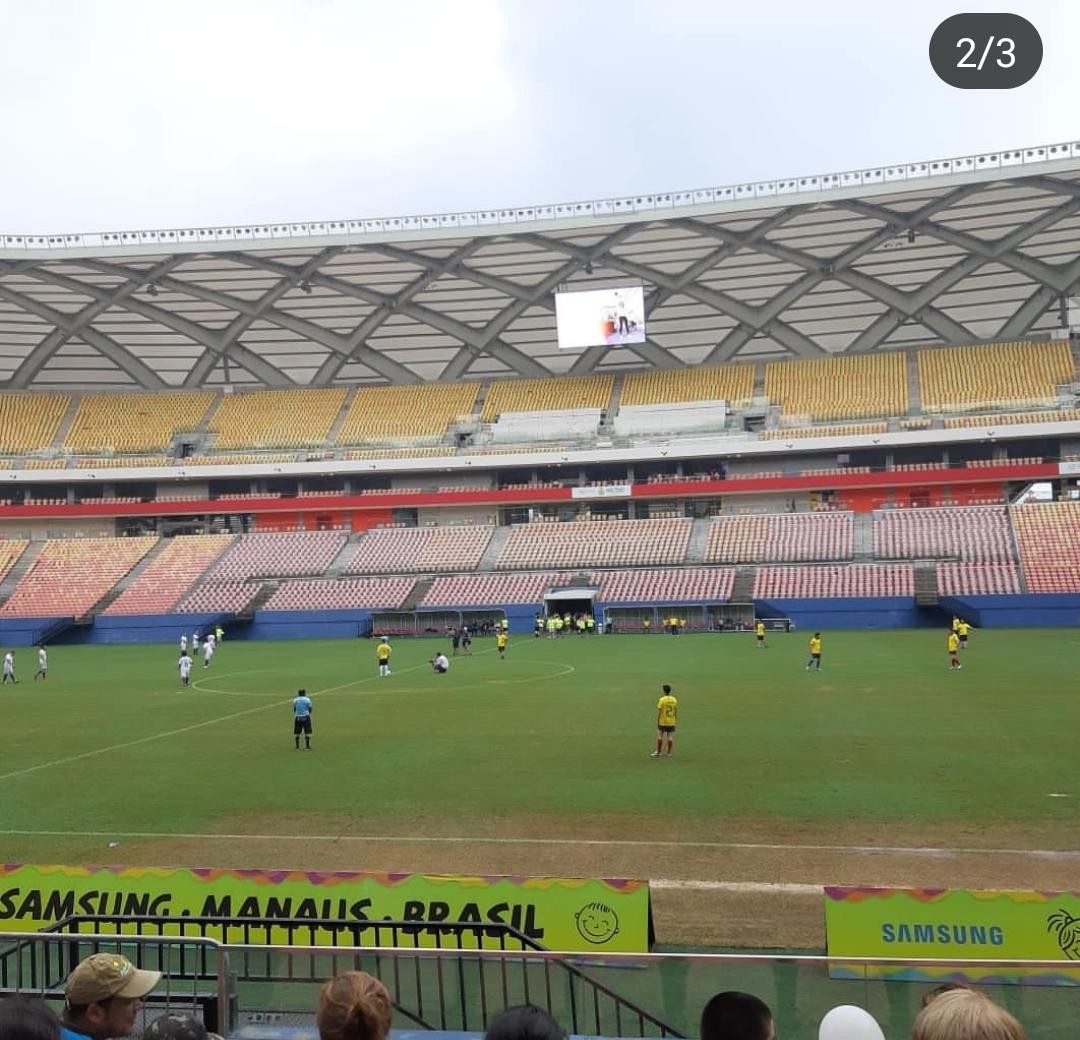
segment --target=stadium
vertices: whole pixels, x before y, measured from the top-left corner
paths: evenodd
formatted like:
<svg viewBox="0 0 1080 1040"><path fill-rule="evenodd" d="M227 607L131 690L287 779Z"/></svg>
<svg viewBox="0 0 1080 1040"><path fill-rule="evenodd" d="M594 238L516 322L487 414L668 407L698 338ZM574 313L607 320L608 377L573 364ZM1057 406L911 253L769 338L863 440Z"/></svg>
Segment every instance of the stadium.
<svg viewBox="0 0 1080 1040"><path fill-rule="evenodd" d="M982 978L1035 1035L1059 1032L1074 1003L1069 990L1013 985L1025 974L1068 982L1075 917L1061 906L1076 877L1075 630L1080 618L1080 141L889 167L506 210L257 226L0 236L0 614L8 740L0 770L3 870L0 988L60 998L67 970L90 951L118 950L171 980L147 1009L190 1008L220 1031L254 1040L309 1037L315 985L348 965L378 974L392 991L395 1027L472 1034L513 998L545 1005L577 1034L693 1036L702 1002L718 988L761 992L808 1036L822 1010L847 998L905 1030L924 991L941 978ZM845 946L823 924L822 898L854 905L873 891L928 892L1030 890L1050 952L993 965L1008 929L971 924L883 924L892 953ZM419 889L398 911L353 903L351 871ZM678 740L663 755L655 708L664 683L679 697ZM452 878L471 888L517 886L496 904L454 903ZM532 892L572 902L566 946ZM293 731L296 691L310 696L309 742Z"/></svg>

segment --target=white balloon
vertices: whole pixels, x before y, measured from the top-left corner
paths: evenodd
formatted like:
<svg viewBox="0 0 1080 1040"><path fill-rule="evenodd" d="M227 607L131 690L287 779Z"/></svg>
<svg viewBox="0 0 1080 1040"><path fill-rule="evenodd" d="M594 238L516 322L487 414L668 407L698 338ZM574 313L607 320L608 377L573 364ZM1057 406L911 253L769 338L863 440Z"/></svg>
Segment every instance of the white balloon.
<svg viewBox="0 0 1080 1040"><path fill-rule="evenodd" d="M876 1020L864 1009L850 1005L841 1005L830 1010L823 1018L819 1026L818 1040L885 1040L883 1032Z"/></svg>

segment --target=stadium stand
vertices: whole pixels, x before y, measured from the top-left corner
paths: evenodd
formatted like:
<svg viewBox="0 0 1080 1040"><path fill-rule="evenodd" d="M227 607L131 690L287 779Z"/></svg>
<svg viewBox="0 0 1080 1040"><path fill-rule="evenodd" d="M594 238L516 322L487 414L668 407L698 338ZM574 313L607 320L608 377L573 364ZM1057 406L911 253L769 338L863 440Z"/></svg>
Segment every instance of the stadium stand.
<svg viewBox="0 0 1080 1040"><path fill-rule="evenodd" d="M214 398L211 392L189 393L88 394L81 397L71 426L60 449L71 454L106 451L121 452L145 452L166 450L176 432L193 431L205 416Z"/></svg>
<svg viewBox="0 0 1080 1040"><path fill-rule="evenodd" d="M599 599L604 602L625 602L658 603L725 602L730 598L736 571L732 568L692 568L610 572L600 575Z"/></svg>
<svg viewBox="0 0 1080 1040"><path fill-rule="evenodd" d="M259 577L293 577L322 575L345 544L348 535L337 531L319 531L315 532L280 532L242 535L235 543L206 574L206 582L215 584L243 581Z"/></svg>
<svg viewBox="0 0 1080 1040"><path fill-rule="evenodd" d="M172 465L173 461L170 457L159 455L136 455L134 456L97 458L93 457L80 457L75 462L76 467L82 469L95 469L164 466Z"/></svg>
<svg viewBox="0 0 1080 1040"><path fill-rule="evenodd" d="M1058 342L1020 342L990 345L920 350L917 356L923 410L930 412L960 411L978 408L1053 405L1057 399L1056 385L1072 382L1075 369L1068 343Z"/></svg>
<svg viewBox="0 0 1080 1040"><path fill-rule="evenodd" d="M211 455L193 455L177 461L178 465L189 467L221 465L260 465L286 463L301 461L296 454L274 453L263 454L233 454Z"/></svg>
<svg viewBox="0 0 1080 1040"><path fill-rule="evenodd" d="M11 596L0 610L0 617L81 617L87 614L157 542L156 536L134 538L104 537L47 541L28 571L18 582Z"/></svg>
<svg viewBox="0 0 1080 1040"><path fill-rule="evenodd" d="M502 604L540 604L547 589L559 585L566 585L570 580L570 575L560 575L553 573L530 573L526 574L490 574L441 576L436 578L430 588L420 601L419 607L466 607Z"/></svg>
<svg viewBox="0 0 1080 1040"><path fill-rule="evenodd" d="M348 391L344 388L319 389L301 388L289 390L264 390L225 395L208 425L208 431L217 434L214 450L317 447L326 443L331 429L344 403Z"/></svg>
<svg viewBox="0 0 1080 1040"><path fill-rule="evenodd" d="M780 404L785 414L826 421L868 417L905 415L909 409L906 363L906 355L898 353L856 355L767 363L765 377L765 393L773 401Z"/></svg>
<svg viewBox="0 0 1080 1040"><path fill-rule="evenodd" d="M194 535L180 536L170 539L163 549L103 613L109 615L158 614L167 613L233 541L233 535Z"/></svg>
<svg viewBox="0 0 1080 1040"><path fill-rule="evenodd" d="M1060 410L1011 413L997 411L990 415L964 416L945 418L942 423L945 429L1041 423L1048 422L1080 422L1080 410L1072 409L1060 409Z"/></svg>
<svg viewBox="0 0 1080 1040"><path fill-rule="evenodd" d="M482 421L490 422L504 412L554 411L580 409L605 409L609 403L613 387L613 377L608 374L544 379L510 379L494 381L488 390L481 417Z"/></svg>
<svg viewBox="0 0 1080 1040"><path fill-rule="evenodd" d="M855 425L786 427L763 431L759 436L764 440L781 440L818 437L848 437L886 433L888 429L886 422L868 423Z"/></svg>
<svg viewBox="0 0 1080 1040"><path fill-rule="evenodd" d="M263 610L387 609L395 609L401 606L415 583L415 577L394 577L374 580L369 579L303 580L286 582L275 591L263 606Z"/></svg>
<svg viewBox="0 0 1080 1040"><path fill-rule="evenodd" d="M475 569L479 564L485 549L494 531L494 527L463 525L425 528L388 528L372 530L362 537L343 571L347 574L431 572Z"/></svg>
<svg viewBox="0 0 1080 1040"><path fill-rule="evenodd" d="M67 459L61 458L28 458L22 464L23 468L30 469L61 469L67 467Z"/></svg>
<svg viewBox="0 0 1080 1040"><path fill-rule="evenodd" d="M0 395L0 452L12 454L47 449L55 438L62 420L70 404L70 397L66 395L50 394L12 393Z"/></svg>
<svg viewBox="0 0 1080 1040"><path fill-rule="evenodd" d="M818 512L820 513L756 515L714 518L711 522L704 556L705 562L804 561L846 559L854 554L854 527L853 514L848 512Z"/></svg>
<svg viewBox="0 0 1080 1040"><path fill-rule="evenodd" d="M724 400L732 407L741 407L748 403L753 393L754 364L742 364L719 367L690 368L630 373L626 375L620 395L620 406L631 406L714 400Z"/></svg>
<svg viewBox="0 0 1080 1040"><path fill-rule="evenodd" d="M455 454L455 449L448 446L381 449L351 450L345 451L342 457L347 460L370 460L392 458L408 458L450 456Z"/></svg>
<svg viewBox="0 0 1080 1040"><path fill-rule="evenodd" d="M360 387L351 403L336 440L341 445L400 438L440 438L445 434L450 423L460 416L472 413L480 387L478 383L434 383L415 386Z"/></svg>
<svg viewBox="0 0 1080 1040"><path fill-rule="evenodd" d="M1008 561L1014 559L1007 510L1002 506L967 506L963 507L921 508L876 511L873 518L873 551L877 558L954 558L967 561Z"/></svg>
<svg viewBox="0 0 1080 1040"><path fill-rule="evenodd" d="M261 584L257 582L227 581L225 582L204 582L191 591L175 608L178 613L242 613L261 591Z"/></svg>
<svg viewBox="0 0 1080 1040"><path fill-rule="evenodd" d="M1011 515L1021 562L1029 593L1080 593L1080 502L1062 502L1058 503L1031 503L1012 507Z"/></svg>
<svg viewBox="0 0 1080 1040"><path fill-rule="evenodd" d="M603 522L537 522L514 526L496 563L499 569L571 568L587 565L608 566L680 564L685 560L692 520L680 518L651 520L614 520Z"/></svg>
<svg viewBox="0 0 1080 1040"><path fill-rule="evenodd" d="M851 564L834 566L772 567L759 568L754 579L753 597L764 599L812 599L858 597L914 597L914 567L910 565L873 565Z"/></svg>
<svg viewBox="0 0 1080 1040"><path fill-rule="evenodd" d="M937 567L938 590L940 595L991 595L1018 594L1022 592L1019 574L1014 563L939 563Z"/></svg>
<svg viewBox="0 0 1080 1040"><path fill-rule="evenodd" d="M26 539L16 538L5 538L0 541L0 583L6 578L11 569L21 557L30 542Z"/></svg>

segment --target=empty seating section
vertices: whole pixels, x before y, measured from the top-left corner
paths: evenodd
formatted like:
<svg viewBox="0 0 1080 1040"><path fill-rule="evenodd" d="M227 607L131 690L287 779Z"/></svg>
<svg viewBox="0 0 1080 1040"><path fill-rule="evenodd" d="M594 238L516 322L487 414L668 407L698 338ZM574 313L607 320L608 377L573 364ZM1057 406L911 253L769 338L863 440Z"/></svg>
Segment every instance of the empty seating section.
<svg viewBox="0 0 1080 1040"><path fill-rule="evenodd" d="M906 355L901 353L841 356L782 362L771 362L766 365L765 393L775 403L779 403L784 413L826 421L866 417L904 415L908 410Z"/></svg>
<svg viewBox="0 0 1080 1040"><path fill-rule="evenodd" d="M1080 593L1080 502L1023 504L1012 508L1012 519L1027 588L1029 593Z"/></svg>
<svg viewBox="0 0 1080 1040"><path fill-rule="evenodd" d="M706 562L804 561L843 559L851 558L854 551L854 531L853 514L849 512L819 512L821 513L756 515L715 518L711 521L704 558Z"/></svg>
<svg viewBox="0 0 1080 1040"><path fill-rule="evenodd" d="M989 595L1018 594L1022 591L1018 572L1014 563L941 563L937 565L938 590L940 595Z"/></svg>
<svg viewBox="0 0 1080 1040"><path fill-rule="evenodd" d="M722 367L690 368L628 373L625 378L619 400L620 406L630 406L714 400L723 400L733 407L743 407L752 397L755 365L742 364Z"/></svg>
<svg viewBox="0 0 1080 1040"><path fill-rule="evenodd" d="M755 577L753 596L757 599L806 599L860 597L914 597L914 567L910 565L852 565L792 567L760 567Z"/></svg>
<svg viewBox="0 0 1080 1040"><path fill-rule="evenodd" d="M101 537L47 541L27 572L18 582L11 596L0 610L2 617L80 617L87 614L157 542L157 537L118 538Z"/></svg>
<svg viewBox="0 0 1080 1040"><path fill-rule="evenodd" d="M981 427L996 427L1001 425L1058 422L1080 422L1080 410L1072 409L1059 409L1061 410L1012 413L997 412L991 415L975 416L962 416L943 419L945 429Z"/></svg>
<svg viewBox="0 0 1080 1040"><path fill-rule="evenodd" d="M4 580L11 569L20 558L30 542L25 539L14 538L8 539L0 539L0 581Z"/></svg>
<svg viewBox="0 0 1080 1040"><path fill-rule="evenodd" d="M447 446L432 446L430 447L382 449L352 450L345 451L342 457L347 460L356 460L394 458L406 458L448 456L455 455L455 448Z"/></svg>
<svg viewBox="0 0 1080 1040"><path fill-rule="evenodd" d="M43 450L51 446L70 403L68 395L19 393L0 394L0 452L15 453Z"/></svg>
<svg viewBox="0 0 1080 1040"><path fill-rule="evenodd" d="M112 451L121 452L161 451L167 449L176 433L195 430L206 414L214 398L213 392L181 393L88 394L81 397L71 426L62 444L62 450L69 453Z"/></svg>
<svg viewBox="0 0 1080 1040"><path fill-rule="evenodd" d="M967 561L1008 561L1014 559L1006 509L1002 506L955 507L887 510L875 512L873 522L873 554L880 558L954 558Z"/></svg>
<svg viewBox="0 0 1080 1040"><path fill-rule="evenodd" d="M1050 405L1057 401L1056 385L1072 382L1074 366L1068 343L1060 342L1021 342L992 345L920 350L917 355L923 411L959 411L978 408Z"/></svg>
<svg viewBox="0 0 1080 1040"><path fill-rule="evenodd" d="M788 427L763 431L760 436L762 440L787 440L801 438L828 437L847 437L882 434L889 430L886 422L836 426L814 426Z"/></svg>
<svg viewBox="0 0 1080 1040"><path fill-rule="evenodd" d="M233 465L259 465L285 463L303 461L293 454L275 453L266 453L262 454L202 455L193 455L176 461L177 465L183 467Z"/></svg>
<svg viewBox="0 0 1080 1040"><path fill-rule="evenodd" d="M361 538L345 569L346 574L435 572L476 569L495 528L488 526L463 526L424 528L389 528L370 531Z"/></svg>
<svg viewBox="0 0 1080 1040"><path fill-rule="evenodd" d="M501 413L595 408L607 409L613 388L613 376L591 375L544 379L517 379L499 380L492 383L488 390L481 417L483 422L491 422Z"/></svg>
<svg viewBox="0 0 1080 1040"><path fill-rule="evenodd" d="M261 591L261 584L257 582L227 581L223 582L207 582L199 585L186 596L174 609L179 613L242 613Z"/></svg>
<svg viewBox="0 0 1080 1040"><path fill-rule="evenodd" d="M499 556L497 567L501 569L526 569L546 567L570 568L585 565L613 566L634 565L669 565L682 563L685 559L692 523L688 518L648 520L616 520L601 522L538 522L514 526Z"/></svg>
<svg viewBox="0 0 1080 1040"><path fill-rule="evenodd" d="M569 584L570 575L558 575L551 573L531 573L527 574L490 574L441 576L436 578L431 587L420 601L419 607L468 607L507 604L541 604L546 591L553 586Z"/></svg>
<svg viewBox="0 0 1080 1040"><path fill-rule="evenodd" d="M693 568L610 572L600 575L600 588L599 599L603 602L657 602L661 603L726 602L731 596L735 575L734 568Z"/></svg>
<svg viewBox="0 0 1080 1040"><path fill-rule="evenodd" d="M441 438L456 417L472 413L480 387L478 383L432 383L415 386L363 387L358 390L350 406L336 439L338 444L352 444L398 438Z"/></svg>
<svg viewBox="0 0 1080 1040"><path fill-rule="evenodd" d="M237 541L206 574L208 582L245 581L252 578L269 577L311 576L323 574L346 542L347 535L342 532L323 531L251 534L240 536Z"/></svg>
<svg viewBox="0 0 1080 1040"><path fill-rule="evenodd" d="M180 536L170 539L160 552L103 613L109 615L155 614L167 613L232 542L234 536L225 534Z"/></svg>
<svg viewBox="0 0 1080 1040"><path fill-rule="evenodd" d="M90 457L82 457L75 461L76 468L87 469L136 467L166 466L173 465L173 461L169 457L161 455L141 455L137 456L96 458Z"/></svg>
<svg viewBox="0 0 1080 1040"><path fill-rule="evenodd" d="M344 402L347 392L346 388L314 389L302 389L254 391L224 396L208 425L208 430L218 436L212 447L217 450L270 448L277 447L294 448L319 446L325 443Z"/></svg>
<svg viewBox="0 0 1080 1040"><path fill-rule="evenodd" d="M397 578L369 579L302 580L283 583L260 609L269 610L391 609L400 608L415 583L412 577Z"/></svg>

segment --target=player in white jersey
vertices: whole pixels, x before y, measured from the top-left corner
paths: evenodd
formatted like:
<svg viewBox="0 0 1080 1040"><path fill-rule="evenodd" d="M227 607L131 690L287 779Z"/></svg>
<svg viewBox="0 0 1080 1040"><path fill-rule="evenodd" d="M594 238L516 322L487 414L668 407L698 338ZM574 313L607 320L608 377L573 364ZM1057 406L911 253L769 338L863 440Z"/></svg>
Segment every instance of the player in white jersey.
<svg viewBox="0 0 1080 1040"><path fill-rule="evenodd" d="M181 654L186 654L188 647L188 638L186 633L180 635L180 650Z"/></svg>
<svg viewBox="0 0 1080 1040"><path fill-rule="evenodd" d="M192 637L191 647L193 654L197 654L200 646L201 645L199 632L197 630L193 632Z"/></svg>
<svg viewBox="0 0 1080 1040"><path fill-rule="evenodd" d="M34 675L34 682L40 677L44 682L47 678L47 652L44 646L38 647L38 669Z"/></svg>
<svg viewBox="0 0 1080 1040"><path fill-rule="evenodd" d="M216 651L217 642L215 634L212 632L206 636L205 642L210 646L212 650Z"/></svg>
<svg viewBox="0 0 1080 1040"><path fill-rule="evenodd" d="M213 641L208 637L203 645L203 667L208 669L215 651Z"/></svg>
<svg viewBox="0 0 1080 1040"><path fill-rule="evenodd" d="M181 681L183 686L188 686L189 682L192 665L192 658L187 654L186 649L182 651L178 664Z"/></svg>
<svg viewBox="0 0 1080 1040"><path fill-rule="evenodd" d="M9 650L5 655L3 661L3 674L0 680L0 685L18 682L15 675L14 652Z"/></svg>

